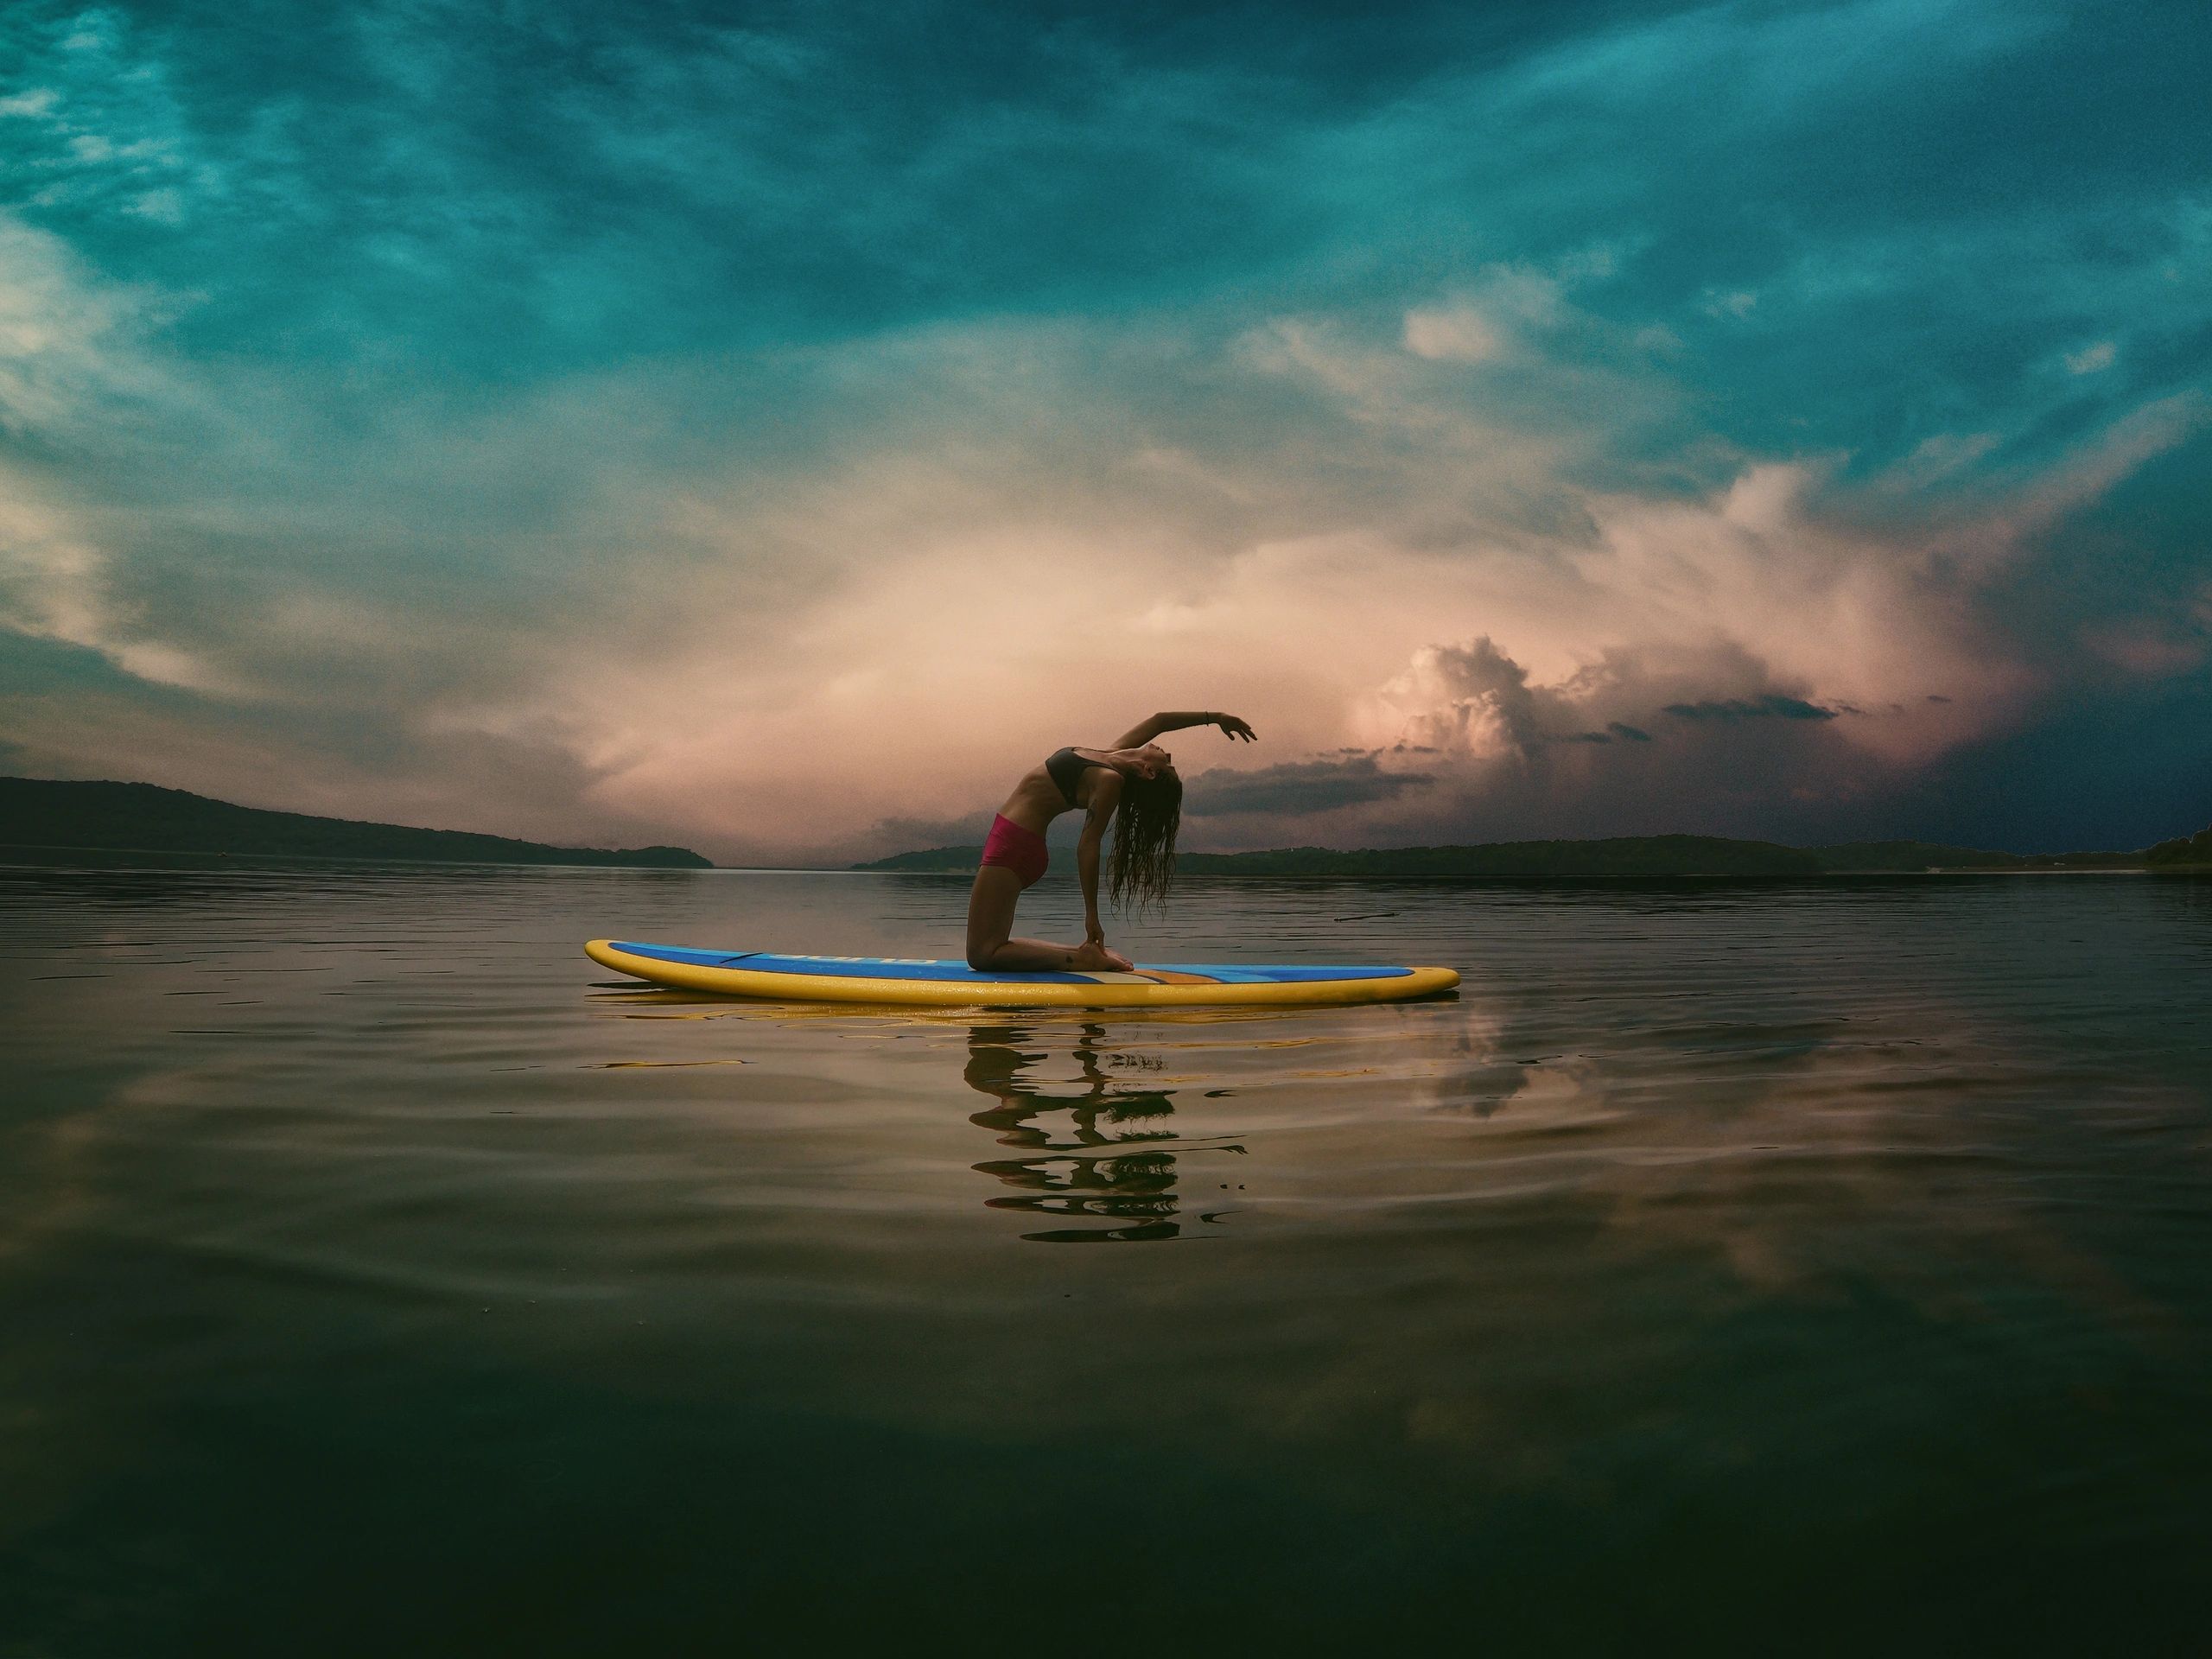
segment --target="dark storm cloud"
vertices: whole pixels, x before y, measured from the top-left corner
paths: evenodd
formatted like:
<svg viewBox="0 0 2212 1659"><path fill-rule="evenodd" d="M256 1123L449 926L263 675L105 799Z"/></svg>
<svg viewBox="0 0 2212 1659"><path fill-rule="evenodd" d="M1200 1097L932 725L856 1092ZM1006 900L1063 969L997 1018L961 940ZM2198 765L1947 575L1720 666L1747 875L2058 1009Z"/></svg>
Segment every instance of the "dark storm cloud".
<svg viewBox="0 0 2212 1659"><path fill-rule="evenodd" d="M1662 712L1684 721L1733 722L1745 720L1777 719L1797 721L1825 721L1836 719L1840 711L1779 693L1767 693L1753 698L1735 698L1666 704Z"/></svg>
<svg viewBox="0 0 2212 1659"><path fill-rule="evenodd" d="M1622 721L1609 721L1605 730L1588 730L1565 734L1551 740L1557 742L1605 744L1618 740L1647 743L1653 741L1649 733Z"/></svg>
<svg viewBox="0 0 2212 1659"><path fill-rule="evenodd" d="M1237 771L1215 768L1188 779L1184 810L1193 817L1306 815L1389 800L1434 781L1431 773L1385 772L1372 753Z"/></svg>

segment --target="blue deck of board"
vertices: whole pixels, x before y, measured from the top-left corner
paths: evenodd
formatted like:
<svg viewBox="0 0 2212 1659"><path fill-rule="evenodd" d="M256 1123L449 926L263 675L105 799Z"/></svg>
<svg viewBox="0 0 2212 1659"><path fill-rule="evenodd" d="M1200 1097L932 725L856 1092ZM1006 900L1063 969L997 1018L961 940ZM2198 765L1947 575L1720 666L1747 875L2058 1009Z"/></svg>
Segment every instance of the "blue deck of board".
<svg viewBox="0 0 2212 1659"><path fill-rule="evenodd" d="M639 957L696 966L806 976L918 980L983 985L1096 983L1090 974L1057 971L985 973L972 969L964 962L778 955L761 952L731 951L616 941L613 948ZM1247 965L1185 963L1139 963L1136 970L1199 976L1222 984L1292 983L1398 977L1411 971L1403 966L1350 965Z"/></svg>

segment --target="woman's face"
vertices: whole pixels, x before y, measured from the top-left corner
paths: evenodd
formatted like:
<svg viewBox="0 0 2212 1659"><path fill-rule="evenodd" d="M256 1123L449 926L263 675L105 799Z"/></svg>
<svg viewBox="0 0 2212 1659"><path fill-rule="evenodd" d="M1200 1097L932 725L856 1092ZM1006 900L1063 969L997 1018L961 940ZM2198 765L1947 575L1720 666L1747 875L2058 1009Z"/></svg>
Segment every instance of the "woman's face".
<svg viewBox="0 0 2212 1659"><path fill-rule="evenodd" d="M1148 779L1174 773L1172 754L1156 743L1149 743L1132 753L1133 768L1138 775Z"/></svg>

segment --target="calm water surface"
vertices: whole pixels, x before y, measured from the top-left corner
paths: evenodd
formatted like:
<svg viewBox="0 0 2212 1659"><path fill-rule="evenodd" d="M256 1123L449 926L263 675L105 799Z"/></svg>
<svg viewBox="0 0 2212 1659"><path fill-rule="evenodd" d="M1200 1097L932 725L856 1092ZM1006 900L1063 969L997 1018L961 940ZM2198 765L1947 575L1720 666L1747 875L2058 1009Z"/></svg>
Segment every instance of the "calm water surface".
<svg viewBox="0 0 2212 1659"><path fill-rule="evenodd" d="M1300 1650L1407 1639L1512 1652L1622 1650L1699 1640L1745 1651L2053 1647L2202 1652L2212 1505L2212 884L2122 878L1904 880L1808 887L1194 886L1166 922L1121 936L1144 957L1443 961L1465 973L1457 999L1393 1009L1082 1014L859 1013L751 1005L632 988L580 957L587 936L867 954L953 954L965 888L935 879L605 871L9 868L0 871L0 1642L6 1654L794 1652L812 1644L1009 1643L1066 1652ZM1072 926L1073 892L1045 890L1044 918Z"/></svg>

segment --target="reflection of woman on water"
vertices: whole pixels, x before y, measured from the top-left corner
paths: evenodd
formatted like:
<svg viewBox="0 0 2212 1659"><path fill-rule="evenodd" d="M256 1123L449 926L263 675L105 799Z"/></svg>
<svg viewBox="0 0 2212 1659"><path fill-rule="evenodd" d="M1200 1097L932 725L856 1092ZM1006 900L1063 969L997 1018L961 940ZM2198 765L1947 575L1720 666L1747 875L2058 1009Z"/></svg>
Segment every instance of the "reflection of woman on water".
<svg viewBox="0 0 2212 1659"><path fill-rule="evenodd" d="M1047 1092L1030 1078L1029 1071L1047 1052L1024 1047L1037 1033L1011 1027L973 1028L965 1082L997 1103L969 1120L992 1132L1014 1154L973 1166L1015 1191L988 1200L989 1207L1076 1220L1105 1219L1113 1225L1053 1229L1021 1235L1027 1241L1052 1243L1154 1242L1179 1237L1176 1134L1158 1125L1175 1112L1170 1090L1128 1087L1106 1072L1100 1062L1103 1027L1085 1024L1074 1050L1084 1091L1079 1096ZM1064 1110L1071 1118L1071 1137L1061 1140L1033 1120ZM1242 1152L1234 1146L1198 1148Z"/></svg>
<svg viewBox="0 0 2212 1659"><path fill-rule="evenodd" d="M1106 946L1096 899L1101 846L1109 823L1115 826L1109 891L1116 905L1158 903L1165 898L1172 876L1183 786L1170 754L1153 740L1166 732L1211 724L1230 738L1255 741L1251 727L1233 715L1206 713L1160 713L1137 725L1106 749L1063 747L1023 777L994 820L971 895L967 941L967 963L976 970L1128 970L1130 962ZM1076 856L1085 908L1086 939L1078 946L1009 938L1020 893L1045 874L1048 860L1044 832L1052 819L1072 809L1086 813Z"/></svg>

